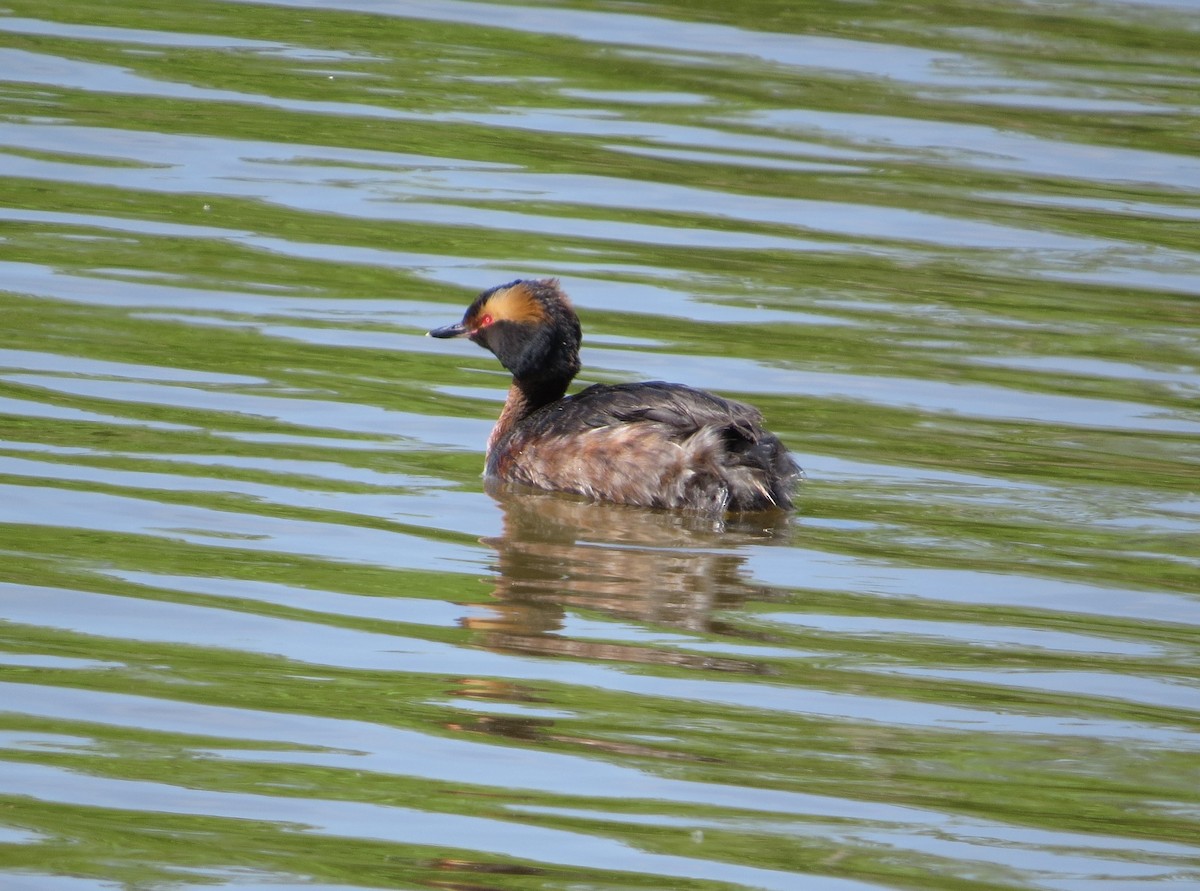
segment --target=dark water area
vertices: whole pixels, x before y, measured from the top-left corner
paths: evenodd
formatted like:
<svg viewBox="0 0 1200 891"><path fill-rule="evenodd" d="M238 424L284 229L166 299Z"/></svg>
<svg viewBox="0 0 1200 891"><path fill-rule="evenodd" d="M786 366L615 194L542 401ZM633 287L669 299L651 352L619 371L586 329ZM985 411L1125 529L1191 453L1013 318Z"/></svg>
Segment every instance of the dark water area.
<svg viewBox="0 0 1200 891"><path fill-rule="evenodd" d="M752 889L1200 889L1200 8L1177 2L540 2L326 0L9 3L0 12L0 863L3 889ZM559 276L583 317L583 383L673 379L756 404L807 472L794 515L724 522L484 487L483 448L508 380L489 353L423 332L456 320L478 290L519 277Z"/></svg>

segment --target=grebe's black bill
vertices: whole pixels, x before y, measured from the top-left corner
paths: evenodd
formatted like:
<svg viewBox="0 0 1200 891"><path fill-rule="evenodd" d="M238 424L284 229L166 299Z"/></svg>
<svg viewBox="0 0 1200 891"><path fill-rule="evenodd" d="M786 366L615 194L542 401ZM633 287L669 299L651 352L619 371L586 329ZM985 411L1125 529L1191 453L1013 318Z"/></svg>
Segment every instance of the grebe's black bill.
<svg viewBox="0 0 1200 891"><path fill-rule="evenodd" d="M460 322L431 330L426 333L426 336L445 339L458 337L467 335L469 332L466 326Z"/></svg>

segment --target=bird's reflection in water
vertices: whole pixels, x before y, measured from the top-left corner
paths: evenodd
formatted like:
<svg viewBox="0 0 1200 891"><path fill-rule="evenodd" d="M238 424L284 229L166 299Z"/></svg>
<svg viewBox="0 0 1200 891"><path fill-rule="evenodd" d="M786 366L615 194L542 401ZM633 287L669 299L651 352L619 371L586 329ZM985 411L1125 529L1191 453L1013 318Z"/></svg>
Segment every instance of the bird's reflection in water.
<svg viewBox="0 0 1200 891"><path fill-rule="evenodd" d="M742 546L784 540L790 529L787 514L759 514L715 523L711 518L579 500L557 494L535 492L495 483L487 489L504 510L504 534L484 541L497 550L497 577L491 616L468 619L468 626L480 632L481 645L510 652L686 666L712 670L763 673L766 667L752 661L690 653L675 646L653 645L651 633L629 635L628 629L612 628L612 637L639 638L643 641L627 643L574 638L561 633L569 610L601 612L617 618L705 634L721 634L727 630L713 614L736 607L750 599L777 599L779 595L770 588L749 582L743 569Z"/></svg>
<svg viewBox="0 0 1200 891"><path fill-rule="evenodd" d="M666 665L699 671L771 675L768 664L736 655L737 646L755 642L743 629L729 630L716 615L752 600L778 600L785 593L751 582L744 569L745 545L787 541L791 533L788 515L757 515L715 526L712 519L573 499L562 495L491 485L488 490L504 511L503 535L483 540L497 551L494 603L482 614L463 620L479 645L503 652L638 664ZM499 678L459 677L452 692L458 711L445 727L452 732L482 734L572 750L600 751L623 757L710 763L714 758L659 729L654 739L610 724L602 731L574 723L570 708L559 716L555 688ZM572 630L571 613L603 614L627 621ZM708 651L712 635L731 636L730 655L716 655Z"/></svg>

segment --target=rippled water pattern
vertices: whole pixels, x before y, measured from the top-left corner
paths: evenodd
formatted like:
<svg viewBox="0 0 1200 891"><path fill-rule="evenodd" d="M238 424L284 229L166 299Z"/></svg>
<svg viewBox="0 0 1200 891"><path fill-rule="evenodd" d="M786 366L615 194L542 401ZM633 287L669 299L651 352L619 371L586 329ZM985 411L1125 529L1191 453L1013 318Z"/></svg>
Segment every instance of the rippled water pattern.
<svg viewBox="0 0 1200 891"><path fill-rule="evenodd" d="M1190 0L898 3L557 0L521 5L457 0L9 1L0 15L0 859L3 889L365 888L520 889L1200 889L1200 154L1200 8ZM508 382L492 357L468 343L425 339L490 284L556 274L584 317L584 382L668 378L756 403L808 473L795 517L712 522L484 488L481 451Z"/></svg>

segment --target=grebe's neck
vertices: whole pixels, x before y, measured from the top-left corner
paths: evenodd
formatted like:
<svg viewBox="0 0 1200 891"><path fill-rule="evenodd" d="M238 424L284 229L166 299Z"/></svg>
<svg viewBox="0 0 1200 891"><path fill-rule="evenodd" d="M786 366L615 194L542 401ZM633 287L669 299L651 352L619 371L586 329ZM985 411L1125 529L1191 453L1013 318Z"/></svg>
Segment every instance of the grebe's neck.
<svg viewBox="0 0 1200 891"><path fill-rule="evenodd" d="M487 457L491 457L497 445L503 441L517 424L541 408L562 398L570 382L570 377L564 379L540 380L519 379L514 378L510 386L501 414L492 430L487 443Z"/></svg>

